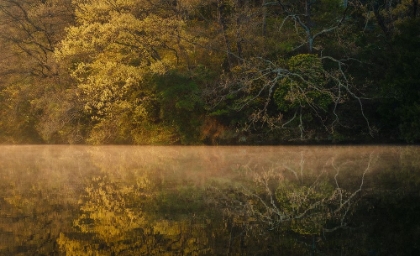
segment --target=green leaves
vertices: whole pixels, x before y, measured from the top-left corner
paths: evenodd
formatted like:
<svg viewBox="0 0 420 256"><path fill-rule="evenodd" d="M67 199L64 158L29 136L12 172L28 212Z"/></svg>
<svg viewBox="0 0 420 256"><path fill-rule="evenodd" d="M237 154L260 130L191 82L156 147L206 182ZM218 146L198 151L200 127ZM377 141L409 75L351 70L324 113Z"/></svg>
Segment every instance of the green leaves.
<svg viewBox="0 0 420 256"><path fill-rule="evenodd" d="M326 110L327 108L333 101L327 90L324 89L327 82L324 69L320 58L312 54L300 54L294 56L289 59L288 63L290 74L279 82L279 85L275 92L273 98L280 111L287 111L295 109L299 107L311 106L318 109Z"/></svg>
<svg viewBox="0 0 420 256"><path fill-rule="evenodd" d="M329 216L327 206L327 201L333 193L334 189L328 182L324 181L318 184L312 184L312 186L308 186L301 184L296 184L293 182L283 181L278 187L275 193L275 196L282 208L282 212L291 219L291 230L301 235L319 235L324 227Z"/></svg>
<svg viewBox="0 0 420 256"><path fill-rule="evenodd" d="M200 131L198 129L202 122L204 106L200 93L200 89L196 81L191 78L175 73L168 73L170 74L156 78L157 85L157 89L159 92L161 106L161 117L164 123L174 126L176 132L180 142L184 144L188 144L198 140Z"/></svg>

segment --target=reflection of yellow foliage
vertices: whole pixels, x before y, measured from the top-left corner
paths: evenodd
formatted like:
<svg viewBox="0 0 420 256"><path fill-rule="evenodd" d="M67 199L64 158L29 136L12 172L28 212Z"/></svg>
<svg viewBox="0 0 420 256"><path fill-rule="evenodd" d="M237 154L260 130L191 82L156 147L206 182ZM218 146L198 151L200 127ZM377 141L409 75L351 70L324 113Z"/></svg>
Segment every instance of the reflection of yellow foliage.
<svg viewBox="0 0 420 256"><path fill-rule="evenodd" d="M98 255L100 254L94 253L94 249L87 244L77 240L70 239L67 237L62 233L60 233L60 235L58 239L57 238L57 242L61 250L65 252L67 256L83 256L94 255Z"/></svg>
<svg viewBox="0 0 420 256"><path fill-rule="evenodd" d="M154 186L146 173L131 180L132 187L115 178L103 177L94 178L89 186L85 189L86 193L79 201L81 214L73 221L74 226L79 232L70 234L61 234L57 241L62 251L69 255L109 255L113 254L124 255L171 255L175 253L181 255L199 255L196 253L209 251L207 234L205 230L205 225L195 223L190 219L174 220L158 219L152 215L153 211L149 212L142 209L145 205L152 206L156 199L150 191Z"/></svg>
<svg viewBox="0 0 420 256"><path fill-rule="evenodd" d="M138 227L144 222L144 218L142 217L141 208L133 209L129 208L125 200L125 198L133 195L133 189L129 187L118 188L113 184L109 183L102 178L97 178L93 181L98 183L97 184L93 184L86 189L87 195L86 197L87 201L82 204L81 209L83 213L80 216L73 224L84 233L95 233L99 238L107 243L112 243L116 241L124 239L124 235L130 230Z"/></svg>
<svg viewBox="0 0 420 256"><path fill-rule="evenodd" d="M71 237L61 234L57 241L62 251L69 255L110 255L110 253L115 253L120 254L125 251L133 251L133 248L142 247L137 240L135 232L146 224L140 206L135 207L128 201L135 196L133 187L122 185L116 185L119 183L112 182L106 177L93 178L91 184L85 189L86 195L79 201L81 213L79 217L74 222L74 227L80 231L80 237ZM83 241L85 236L90 237L89 241Z"/></svg>

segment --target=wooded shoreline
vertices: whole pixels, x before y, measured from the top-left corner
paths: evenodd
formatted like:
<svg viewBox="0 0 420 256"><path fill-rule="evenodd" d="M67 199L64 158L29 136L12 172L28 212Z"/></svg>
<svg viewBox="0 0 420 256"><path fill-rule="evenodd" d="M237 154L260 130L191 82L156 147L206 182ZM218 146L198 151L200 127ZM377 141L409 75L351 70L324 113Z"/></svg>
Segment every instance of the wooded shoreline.
<svg viewBox="0 0 420 256"><path fill-rule="evenodd" d="M0 0L0 144L65 144L196 145L381 144L416 144L420 142L420 14L418 0L356 0L352 1L334 0L317 1L309 0L288 1L248 0L161 0L152 2L144 0L83 1L79 0Z"/></svg>

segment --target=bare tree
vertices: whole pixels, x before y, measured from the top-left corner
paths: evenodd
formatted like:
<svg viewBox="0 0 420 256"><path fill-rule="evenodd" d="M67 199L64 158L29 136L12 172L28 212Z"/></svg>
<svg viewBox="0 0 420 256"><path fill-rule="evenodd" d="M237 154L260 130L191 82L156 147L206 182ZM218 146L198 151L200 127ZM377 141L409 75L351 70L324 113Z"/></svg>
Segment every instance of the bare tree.
<svg viewBox="0 0 420 256"><path fill-rule="evenodd" d="M8 65L5 63L4 72L9 73L18 73L27 72L32 75L43 77L49 76L57 73L55 61L52 55L55 46L64 35L64 28L70 24L73 20L71 6L71 1L64 1L58 4L53 1L25 1L3 0L0 3L0 14L1 18L0 29L0 42L3 48L7 47L8 62L23 62L22 65ZM12 67L19 67L20 70L12 70ZM25 67L26 70L21 70Z"/></svg>
<svg viewBox="0 0 420 256"><path fill-rule="evenodd" d="M244 129L249 130L258 125L266 125L271 129L279 129L298 130L299 140L304 140L312 136L311 131L304 128L308 115L318 120L325 131L334 133L337 126L342 125L337 108L347 101L356 101L360 109L360 114L366 124L368 132L373 137L374 131L365 112L362 102L364 98L363 93L356 88L351 75L347 70L348 65L360 62L350 56L337 56L323 53L328 51L324 36L330 40L335 40L339 30L346 26L350 5L337 1L335 10L331 10L316 1L309 0L296 2L280 1L264 1L263 7L266 11L270 8L278 8L270 15L277 15L275 22L278 32L267 32L266 24L267 12L263 14L263 28L265 36L285 42L289 45L284 53L277 55L271 54L267 51L262 51L260 55L251 54L246 56L231 55L241 60L222 80L220 87L209 93L210 102L216 110L220 103L228 99L235 99L234 110L244 112L247 108L249 113L249 121ZM312 10L317 5L317 14Z"/></svg>

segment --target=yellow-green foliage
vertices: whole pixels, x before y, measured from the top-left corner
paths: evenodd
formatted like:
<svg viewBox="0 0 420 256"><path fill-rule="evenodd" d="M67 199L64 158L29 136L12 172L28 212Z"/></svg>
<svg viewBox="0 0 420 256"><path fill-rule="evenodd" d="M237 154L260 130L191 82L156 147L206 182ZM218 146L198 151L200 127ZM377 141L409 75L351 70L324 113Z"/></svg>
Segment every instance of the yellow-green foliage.
<svg viewBox="0 0 420 256"><path fill-rule="evenodd" d="M162 75L174 67L178 60L174 44L176 43L175 36L182 28L183 22L175 17L162 13L148 13L148 8L153 8L148 1L89 1L73 1L76 7L77 25L68 28L66 37L61 43L55 55L58 59L69 63L71 74L77 81L80 92L80 99L84 105L85 113L91 117L93 123L87 142L95 144L108 143L145 143L150 144L151 141L142 138L153 137L154 141L166 143L170 140L163 136L162 140L147 128L153 126L158 129L165 130L165 126L157 127L159 107L155 99L155 94L148 81L148 77L155 75ZM171 131L165 132L170 137Z"/></svg>
<svg viewBox="0 0 420 256"><path fill-rule="evenodd" d="M310 186L306 186L302 184L297 184L287 181L283 181L276 190L276 197L284 215L291 219L291 230L300 234L306 235L307 234L320 234L327 220L330 216L326 203L333 193L334 188L326 182L318 184L313 184Z"/></svg>
<svg viewBox="0 0 420 256"><path fill-rule="evenodd" d="M288 63L290 74L281 80L274 94L274 100L280 110L286 111L300 107L308 106L309 105L315 108L319 108L325 110L332 103L332 99L325 87L327 81L321 59L313 54L298 54L289 59Z"/></svg>
<svg viewBox="0 0 420 256"><path fill-rule="evenodd" d="M154 216L157 203L162 203L156 196L153 185L145 172L130 184L116 182L118 177L101 177L93 178L90 184L85 189L86 194L79 199L80 213L73 223L76 232L70 235L61 233L57 240L60 250L67 255L173 255L177 252L181 255L190 255L199 252L205 253L210 250L208 238L203 225L194 225L189 217L178 220L168 220L164 218L158 218ZM86 236L90 239L82 239Z"/></svg>

